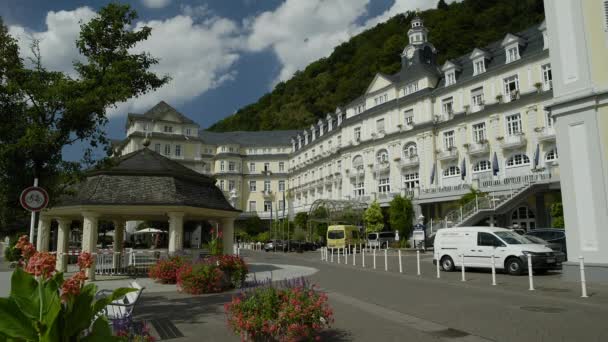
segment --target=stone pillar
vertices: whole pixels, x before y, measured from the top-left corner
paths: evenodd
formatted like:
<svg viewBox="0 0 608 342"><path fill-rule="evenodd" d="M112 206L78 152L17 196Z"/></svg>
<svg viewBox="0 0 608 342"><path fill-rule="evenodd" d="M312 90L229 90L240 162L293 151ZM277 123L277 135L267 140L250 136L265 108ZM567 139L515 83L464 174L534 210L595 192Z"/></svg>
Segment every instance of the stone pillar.
<svg viewBox="0 0 608 342"><path fill-rule="evenodd" d="M67 219L63 218L57 218L58 226L57 254L56 270L60 272L66 272L68 263L68 255L70 227L72 220Z"/></svg>
<svg viewBox="0 0 608 342"><path fill-rule="evenodd" d="M90 269L86 273L89 280L95 280L95 272L97 252L98 224L99 215L95 213L89 212L83 212L83 228L82 247L82 251L91 253L93 258L93 263Z"/></svg>
<svg viewBox="0 0 608 342"><path fill-rule="evenodd" d="M166 214L169 216L169 242L168 249L169 255L179 251L183 250L183 222L184 212L170 212Z"/></svg>
<svg viewBox="0 0 608 342"><path fill-rule="evenodd" d="M221 220L221 227L223 235L222 239L223 247L223 255L230 255L234 254L233 246L234 236L234 218L225 218Z"/></svg>
<svg viewBox="0 0 608 342"><path fill-rule="evenodd" d="M37 247L36 245L37 250L41 252L45 252L49 251L50 236L51 222L51 218L40 215L39 220L38 226L37 243Z"/></svg>
<svg viewBox="0 0 608 342"><path fill-rule="evenodd" d="M123 256L122 254L123 250L124 234L126 224L126 220L114 220L113 223L114 227L113 258L113 268L116 269L121 267L121 261Z"/></svg>

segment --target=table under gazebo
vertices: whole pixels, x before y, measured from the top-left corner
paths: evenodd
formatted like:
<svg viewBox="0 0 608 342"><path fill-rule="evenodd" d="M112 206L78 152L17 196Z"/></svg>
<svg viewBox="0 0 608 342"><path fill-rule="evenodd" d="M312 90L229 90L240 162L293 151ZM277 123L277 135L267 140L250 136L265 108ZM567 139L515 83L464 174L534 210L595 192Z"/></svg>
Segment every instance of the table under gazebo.
<svg viewBox="0 0 608 342"><path fill-rule="evenodd" d="M110 167L88 171L85 180L73 187L72 194L61 197L49 208L41 212L38 225L37 246L38 251L49 251L51 223L55 219L58 225L57 248L57 270L67 271L68 241L70 227L73 221L81 221L83 230L82 251L97 253L98 226L100 220L112 222L114 230L113 251L119 254L123 249L125 226L127 221L156 221L169 220L169 234L168 255L183 252L184 222L205 220L216 223L223 232L223 254L233 254L234 221L240 211L231 206L215 183L213 178L200 174L182 165L151 150L146 145L144 149L113 159ZM94 280L95 264L88 276Z"/></svg>

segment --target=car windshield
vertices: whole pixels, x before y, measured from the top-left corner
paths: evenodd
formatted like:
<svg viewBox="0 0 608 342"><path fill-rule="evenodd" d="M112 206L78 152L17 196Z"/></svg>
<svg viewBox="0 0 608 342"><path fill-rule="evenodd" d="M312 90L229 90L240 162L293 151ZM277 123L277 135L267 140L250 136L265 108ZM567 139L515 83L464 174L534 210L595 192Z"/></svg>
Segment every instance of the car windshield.
<svg viewBox="0 0 608 342"><path fill-rule="evenodd" d="M538 244L542 244L544 245L548 243L548 242L538 237L530 235L525 235L524 237L529 240L533 243Z"/></svg>
<svg viewBox="0 0 608 342"><path fill-rule="evenodd" d="M328 239L343 239L344 237L344 231L328 231Z"/></svg>
<svg viewBox="0 0 608 342"><path fill-rule="evenodd" d="M516 233L509 231L499 231L493 233L501 239L508 244L514 245L521 244L530 244L531 242L532 241Z"/></svg>
<svg viewBox="0 0 608 342"><path fill-rule="evenodd" d="M375 240L377 239L377 235L375 234L368 234L368 240Z"/></svg>

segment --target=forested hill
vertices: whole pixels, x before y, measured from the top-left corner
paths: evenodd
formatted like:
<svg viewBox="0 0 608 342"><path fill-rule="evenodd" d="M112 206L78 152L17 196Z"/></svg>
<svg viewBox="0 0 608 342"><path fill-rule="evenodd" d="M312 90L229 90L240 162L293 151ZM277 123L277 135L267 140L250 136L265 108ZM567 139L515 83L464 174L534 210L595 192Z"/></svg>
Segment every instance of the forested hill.
<svg viewBox="0 0 608 342"><path fill-rule="evenodd" d="M400 54L408 42L407 33L414 13L407 13L395 17L364 32L337 47L329 57L318 60L307 66L304 71L299 71L288 81L279 83L272 92L265 95L256 102L238 110L235 114L219 121L208 129L214 131L301 129L307 127L338 107L346 104L363 94L374 76L378 72L390 74L397 72L400 68ZM491 42L504 38L506 33L515 33L542 21L544 17L543 0L465 0L450 5L440 4L438 8L421 12L425 25L430 30L429 40L439 51L439 63L471 52L474 47L481 47Z"/></svg>

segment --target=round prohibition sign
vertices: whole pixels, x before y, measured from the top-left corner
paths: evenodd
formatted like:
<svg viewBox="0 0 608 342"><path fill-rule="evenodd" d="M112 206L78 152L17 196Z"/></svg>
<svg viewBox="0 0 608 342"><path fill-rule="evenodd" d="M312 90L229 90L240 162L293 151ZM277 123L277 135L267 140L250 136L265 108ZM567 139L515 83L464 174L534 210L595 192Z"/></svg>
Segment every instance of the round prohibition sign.
<svg viewBox="0 0 608 342"><path fill-rule="evenodd" d="M27 188L21 193L20 200L22 207L29 211L37 212L45 208L48 204L49 200L49 196L47 192L43 188L39 187L32 186Z"/></svg>

